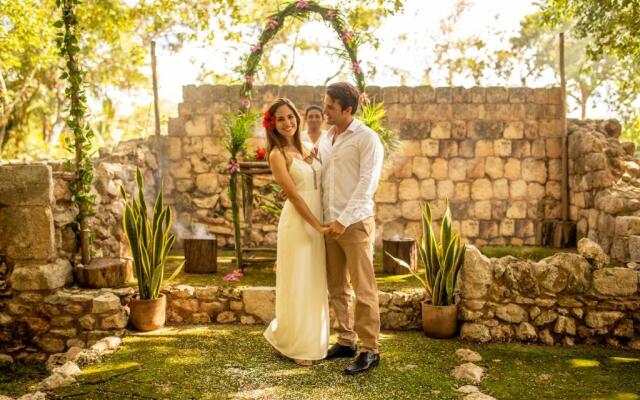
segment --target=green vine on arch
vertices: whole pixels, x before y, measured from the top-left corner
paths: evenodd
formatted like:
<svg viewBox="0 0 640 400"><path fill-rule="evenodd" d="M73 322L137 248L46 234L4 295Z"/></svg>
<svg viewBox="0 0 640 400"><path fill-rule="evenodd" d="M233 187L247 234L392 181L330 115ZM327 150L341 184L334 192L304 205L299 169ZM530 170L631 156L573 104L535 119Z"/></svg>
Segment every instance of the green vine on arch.
<svg viewBox="0 0 640 400"><path fill-rule="evenodd" d="M230 174L229 191L234 229L234 239L237 269L243 271L239 215L239 209L237 201L237 181L240 170L238 162L238 156L246 151L245 141L251 136L250 129L257 119L258 115L250 111L254 78L262 56L264 47L281 29L286 18L290 17L299 18L307 18L311 13L319 14L334 30L343 44L344 51L338 53L340 57L351 65L351 69L360 97L361 106L358 118L366 125L377 132L385 148L385 153L387 157L397 148L398 142L394 133L383 124L385 113L382 102L370 101L366 93L365 77L358 55L358 49L361 43L361 39L355 32L347 29L347 25L339 10L322 6L314 1L299 0L290 3L280 11L268 17L265 27L261 33L257 43L252 46L243 71L244 81L240 90L240 102L238 112L227 120L229 135L227 142L227 148L230 154L230 158L227 168Z"/></svg>
<svg viewBox="0 0 640 400"><path fill-rule="evenodd" d="M289 17L305 18L312 13L316 13L322 16L323 20L330 24L339 37L344 47L344 52L340 55L351 63L351 67L356 83L357 88L360 93L365 93L365 80L363 71L357 56L358 48L361 43L360 38L352 31L346 29L346 23L340 12L335 9L324 7L313 1L300 0L289 4L281 11L268 17L266 26L262 32L257 43L251 48L251 52L247 60L244 75L245 81L241 88L240 97L240 111L248 111L251 103L253 79L262 56L264 47L277 33L283 25L285 19Z"/></svg>

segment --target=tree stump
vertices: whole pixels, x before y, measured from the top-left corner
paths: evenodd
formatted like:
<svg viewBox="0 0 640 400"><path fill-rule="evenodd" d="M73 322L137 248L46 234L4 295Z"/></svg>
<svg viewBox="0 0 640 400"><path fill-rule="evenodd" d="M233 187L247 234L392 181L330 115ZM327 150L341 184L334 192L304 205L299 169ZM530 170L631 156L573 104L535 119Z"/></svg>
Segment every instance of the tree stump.
<svg viewBox="0 0 640 400"><path fill-rule="evenodd" d="M411 239L395 239L391 240L383 240L383 271L390 274L406 274L410 272L407 269L401 266L395 261L387 255L387 252L395 257L405 261L415 270L417 266L417 249L415 240Z"/></svg>
<svg viewBox="0 0 640 400"><path fill-rule="evenodd" d="M184 249L185 261L184 270L188 273L213 273L217 272L217 241L215 237L214 238L200 239L184 239Z"/></svg>
<svg viewBox="0 0 640 400"><path fill-rule="evenodd" d="M89 266L78 266L74 268L74 273L75 279L80 287L89 288L101 288L122 286L133 280L133 270L131 260L126 258L96 258L90 261Z"/></svg>

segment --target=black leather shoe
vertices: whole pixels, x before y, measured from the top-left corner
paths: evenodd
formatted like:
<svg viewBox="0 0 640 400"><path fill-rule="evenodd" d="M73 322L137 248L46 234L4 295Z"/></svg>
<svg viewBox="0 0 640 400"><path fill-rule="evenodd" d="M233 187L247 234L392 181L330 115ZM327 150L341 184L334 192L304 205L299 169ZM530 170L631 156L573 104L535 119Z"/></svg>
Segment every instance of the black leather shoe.
<svg viewBox="0 0 640 400"><path fill-rule="evenodd" d="M348 375L353 375L365 372L373 368L379 364L380 358L379 353L367 352L361 352L354 362L349 365L345 368L344 373Z"/></svg>
<svg viewBox="0 0 640 400"><path fill-rule="evenodd" d="M330 347L327 353L326 359L345 358L351 358L355 357L357 350L355 343L349 346L337 343Z"/></svg>

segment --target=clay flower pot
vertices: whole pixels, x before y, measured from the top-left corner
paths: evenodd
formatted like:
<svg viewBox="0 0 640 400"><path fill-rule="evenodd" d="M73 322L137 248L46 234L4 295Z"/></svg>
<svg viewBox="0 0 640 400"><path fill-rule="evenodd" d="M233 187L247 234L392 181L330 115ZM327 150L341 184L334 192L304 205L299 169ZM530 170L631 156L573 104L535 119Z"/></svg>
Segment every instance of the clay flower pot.
<svg viewBox="0 0 640 400"><path fill-rule="evenodd" d="M166 296L162 293L159 298L155 299L143 300L135 298L131 299L129 306L130 306L130 320L134 328L140 331L150 331L161 328L165 325L166 313Z"/></svg>
<svg viewBox="0 0 640 400"><path fill-rule="evenodd" d="M422 302L422 309L423 329L426 335L433 338L450 338L455 336L457 331L457 306L456 304L444 306L434 306L427 302Z"/></svg>

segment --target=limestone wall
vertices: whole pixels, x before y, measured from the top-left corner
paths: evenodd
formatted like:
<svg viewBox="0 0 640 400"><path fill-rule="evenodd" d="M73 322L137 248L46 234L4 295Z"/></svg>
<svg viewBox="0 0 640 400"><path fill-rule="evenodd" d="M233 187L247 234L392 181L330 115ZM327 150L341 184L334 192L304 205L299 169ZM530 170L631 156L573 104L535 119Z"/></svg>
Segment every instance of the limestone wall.
<svg viewBox="0 0 640 400"><path fill-rule="evenodd" d="M587 237L599 243L613 259L622 262L631 262L640 263L640 167L638 159L634 158L634 147L632 143L620 143L618 139L620 132L620 125L615 121L576 121L570 126L569 139L571 207L571 219L577 222L577 234L579 238Z"/></svg>
<svg viewBox="0 0 640 400"><path fill-rule="evenodd" d="M476 244L535 244L535 221L559 216L561 126L560 93L558 89L490 88L370 87L369 95L384 100L389 126L399 134L401 148L388 162L376 197L377 237L414 236L419 228L420 202L430 201L436 218L442 215L445 198L449 198L457 226L469 241ZM202 85L185 87L178 117L169 120L168 156L179 219L186 227L198 223L223 237L229 237L231 229L224 216L229 206L225 191L229 179L222 175L227 159L223 146L224 131L223 113L236 110L238 87ZM321 104L324 87L265 86L256 88L254 107L261 111L272 100L281 96L289 97L302 109L312 103ZM273 220L266 220L256 224L253 240L257 244L273 244L275 237ZM263 143L260 129L256 129L256 139L251 143L250 150ZM256 211L256 222L266 216Z"/></svg>
<svg viewBox="0 0 640 400"><path fill-rule="evenodd" d="M603 268L607 257L597 243L584 239L588 243L581 243L581 254L571 253L560 253L537 262L528 261L510 257L490 260L473 247L468 248L459 281L459 319L463 321L460 335L462 339L480 342L517 340L527 342L538 342L550 345L555 344L572 345L576 343L603 344L616 347L625 346L636 350L640 349L640 293L638 283L640 271L630 268Z"/></svg>

